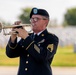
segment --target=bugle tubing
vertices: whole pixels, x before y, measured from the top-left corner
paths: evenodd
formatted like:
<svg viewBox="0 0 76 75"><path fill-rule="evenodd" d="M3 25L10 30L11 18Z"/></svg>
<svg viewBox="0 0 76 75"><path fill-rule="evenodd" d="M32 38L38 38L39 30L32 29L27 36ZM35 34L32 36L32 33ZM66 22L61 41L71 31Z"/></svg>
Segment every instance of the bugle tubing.
<svg viewBox="0 0 76 75"><path fill-rule="evenodd" d="M25 24L13 25L15 24L11 25L7 25L7 26L0 24L0 32L1 32L3 28L3 30L4 35L9 35L13 33L16 34L12 31L8 33L5 33L5 29L14 28L18 27L16 28L21 27L31 27L31 24ZM33 31L31 30L29 31L27 32L29 32Z"/></svg>
<svg viewBox="0 0 76 75"><path fill-rule="evenodd" d="M20 24L18 25L13 25L7 26L3 26L2 29L13 28L22 26L23 27L27 27L32 25L30 24Z"/></svg>

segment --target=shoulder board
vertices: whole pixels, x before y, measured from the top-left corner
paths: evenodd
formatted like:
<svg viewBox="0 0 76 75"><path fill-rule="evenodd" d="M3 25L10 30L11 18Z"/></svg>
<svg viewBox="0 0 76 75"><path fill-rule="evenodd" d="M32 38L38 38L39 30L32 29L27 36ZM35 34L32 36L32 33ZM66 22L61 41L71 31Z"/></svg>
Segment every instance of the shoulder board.
<svg viewBox="0 0 76 75"><path fill-rule="evenodd" d="M48 32L48 34L50 34L54 36L55 34Z"/></svg>

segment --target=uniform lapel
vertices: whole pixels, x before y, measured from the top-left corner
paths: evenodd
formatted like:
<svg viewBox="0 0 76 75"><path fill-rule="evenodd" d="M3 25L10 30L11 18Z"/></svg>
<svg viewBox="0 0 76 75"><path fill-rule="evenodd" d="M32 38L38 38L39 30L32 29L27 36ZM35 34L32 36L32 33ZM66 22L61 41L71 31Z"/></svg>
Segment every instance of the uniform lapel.
<svg viewBox="0 0 76 75"><path fill-rule="evenodd" d="M42 41L43 43L46 37L48 32L47 33L47 29L46 29L39 35L35 36L36 34L34 36L34 33L31 34L32 39L33 39L37 42L41 43Z"/></svg>
<svg viewBox="0 0 76 75"><path fill-rule="evenodd" d="M43 43L45 41L47 34L47 29L43 31L38 37L38 43Z"/></svg>

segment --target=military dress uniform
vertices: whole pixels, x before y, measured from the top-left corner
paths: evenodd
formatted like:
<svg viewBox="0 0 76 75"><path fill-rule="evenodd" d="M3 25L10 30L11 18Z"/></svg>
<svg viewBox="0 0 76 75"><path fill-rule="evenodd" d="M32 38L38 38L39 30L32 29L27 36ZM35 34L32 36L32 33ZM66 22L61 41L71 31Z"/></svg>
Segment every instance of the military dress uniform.
<svg viewBox="0 0 76 75"><path fill-rule="evenodd" d="M52 62L55 52L56 54L58 43L58 37L55 35L48 32L46 28L41 34L35 37L34 38L34 33L32 33L25 39L21 39L18 43L17 41L17 37L14 43L11 42L9 38L9 41L6 47L6 52L7 56L11 58L20 57L20 63L18 73L18 75L52 75L52 71L50 66Z"/></svg>

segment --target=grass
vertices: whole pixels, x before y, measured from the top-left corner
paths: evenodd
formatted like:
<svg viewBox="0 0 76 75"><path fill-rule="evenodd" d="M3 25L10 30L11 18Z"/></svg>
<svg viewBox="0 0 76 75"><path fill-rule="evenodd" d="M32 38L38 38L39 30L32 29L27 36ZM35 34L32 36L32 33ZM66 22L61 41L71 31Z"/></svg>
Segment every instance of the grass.
<svg viewBox="0 0 76 75"><path fill-rule="evenodd" d="M52 63L52 66L65 66L70 67L68 66L72 67L76 66L76 59L75 61L76 57L76 53L74 53L74 51L73 46L69 46L65 47L58 47L57 53L56 54Z"/></svg>
<svg viewBox="0 0 76 75"><path fill-rule="evenodd" d="M5 53L5 49L1 48L0 49L0 66L17 66L18 64L19 59L17 58L8 58Z"/></svg>
<svg viewBox="0 0 76 75"><path fill-rule="evenodd" d="M75 61L76 57L76 53L73 52L73 46L69 46L65 47L58 47L57 52L55 55L54 60L53 58L52 66L63 66L66 67L64 66L71 67L76 67L76 59ZM16 66L20 64L18 64L19 62L19 58L8 58L5 53L5 48L3 49L4 48L0 48L0 66Z"/></svg>

